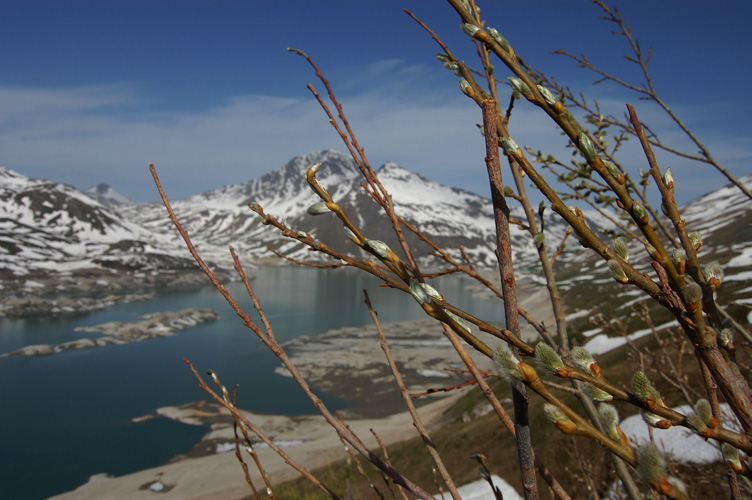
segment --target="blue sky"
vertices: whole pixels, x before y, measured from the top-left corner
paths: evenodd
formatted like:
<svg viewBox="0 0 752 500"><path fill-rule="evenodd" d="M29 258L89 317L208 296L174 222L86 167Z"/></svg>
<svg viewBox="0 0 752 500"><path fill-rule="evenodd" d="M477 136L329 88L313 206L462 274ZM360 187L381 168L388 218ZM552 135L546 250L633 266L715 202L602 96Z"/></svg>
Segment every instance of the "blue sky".
<svg viewBox="0 0 752 500"><path fill-rule="evenodd" d="M310 53L330 79L373 165L389 160L441 182L486 194L482 140L474 124L481 120L476 106L459 92L454 76L433 59L438 47L401 9L409 8L437 32L453 50L474 64L474 49L459 29L459 19L448 5L438 0L320 1L74 0L26 0L1 3L0 15L0 164L29 176L68 183L83 189L104 181L137 202L157 199L145 165L154 161L171 196L182 197L216 187L246 181L281 166L294 156L316 149L343 147L305 86L309 82L322 89L306 62L284 50L291 45ZM651 65L655 83L663 97L710 148L714 155L737 175L752 173L750 65L745 34L752 11L749 1L639 1L615 2L644 46L655 47ZM579 91L598 97L605 113L622 115L626 100L636 105L641 119L663 133L664 141L684 148L687 143L652 106L607 84L592 86L594 75L576 68L570 60L548 53L555 49L587 53L592 62L634 81L640 74L620 56L627 50L623 39L609 35L613 26L598 20L599 10L586 0L540 0L516 3L494 0L481 2L487 23L503 33L525 60ZM556 153L563 145L557 132L530 107L520 102L511 129L516 142ZM685 201L726 183L713 169L681 160L661 157L664 166L672 165ZM635 151L625 159L635 170L643 164Z"/></svg>

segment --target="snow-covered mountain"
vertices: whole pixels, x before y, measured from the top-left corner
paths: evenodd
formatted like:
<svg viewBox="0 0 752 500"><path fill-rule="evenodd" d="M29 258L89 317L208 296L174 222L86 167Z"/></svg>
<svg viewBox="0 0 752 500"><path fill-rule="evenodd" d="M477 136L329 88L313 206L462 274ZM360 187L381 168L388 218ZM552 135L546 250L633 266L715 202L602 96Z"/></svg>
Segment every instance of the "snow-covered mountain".
<svg viewBox="0 0 752 500"><path fill-rule="evenodd" d="M113 275L121 279L123 274L172 272L194 266L186 251L176 248L177 238L171 234L153 234L138 224L127 219L117 212L104 206L78 189L64 184L29 178L6 168L0 167L0 297L51 294L62 292L76 293L96 290L98 286L112 290L119 288L113 284ZM129 284L133 289L138 287L131 275Z"/></svg>
<svg viewBox="0 0 752 500"><path fill-rule="evenodd" d="M113 288L112 275L120 276L120 288L142 285L153 286L175 283L164 276L183 279L196 269L161 203L133 204L107 185L99 185L84 192L63 184L30 178L0 167L0 296L37 293L57 276L56 289L96 291L98 286ZM399 248L385 215L361 186L361 175L352 158L332 149L296 156L286 165L259 178L172 201L173 208L204 258L220 267L232 268L227 246L232 245L244 260L259 263L271 256L268 247L299 259L328 259L296 241L285 238L277 230L264 225L247 204L258 203L266 213L342 251L359 257L362 251L349 241L338 219L332 214L314 217L307 214L307 208L320 200L305 181L305 173L311 165L322 163L316 177L369 238L386 241L399 254ZM392 197L398 214L458 259L460 245L477 267L495 267L495 234L490 200L470 192L442 185L390 162L377 169L378 176ZM702 231L709 244L702 251L722 251L731 264L747 269L752 238L752 203L730 186L699 199L683 208L688 228ZM538 274L537 254L531 236L514 224L511 229L516 270L524 277ZM547 211L546 242L552 249L560 242L567 225ZM406 236L424 270L432 263L431 249L406 230ZM579 246L575 241L556 262L576 261L591 266L579 258ZM603 226L605 218L586 215L591 226ZM521 209L513 206L511 217L524 222L525 218ZM752 185L752 175L742 179ZM86 279L74 281L70 274Z"/></svg>
<svg viewBox="0 0 752 500"><path fill-rule="evenodd" d="M314 238L338 249L359 254L360 250L348 241L341 224L334 215L313 217L305 213L309 206L320 201L305 181L305 173L311 165L323 163L316 176L317 181L329 191L335 200L361 228L369 238L386 241L394 250L398 248L386 216L361 187L361 175L354 161L348 156L334 150L323 150L296 157L282 168L251 181L210 191L172 202L174 210L200 250L218 261L226 259L228 244L245 254L261 258L271 256L267 249L271 247L295 258L308 259L324 258L308 251L304 245L284 237L277 231L262 224L258 216L247 207L249 203L258 203L266 213L286 222L295 229L309 232ZM377 170L378 177L392 196L398 214L438 244L459 256L458 247L462 245L477 267L487 267L495 265L494 247L495 235L490 201L468 191L441 185L392 163L387 163ZM126 206L121 213L153 232L171 231L161 204ZM513 227L516 257L522 261L535 252L532 241L520 228ZM562 222L553 221L546 229L553 241L562 236L566 228ZM408 241L422 251L424 264L430 262L429 248L408 233ZM512 216L524 220L524 215L519 208Z"/></svg>

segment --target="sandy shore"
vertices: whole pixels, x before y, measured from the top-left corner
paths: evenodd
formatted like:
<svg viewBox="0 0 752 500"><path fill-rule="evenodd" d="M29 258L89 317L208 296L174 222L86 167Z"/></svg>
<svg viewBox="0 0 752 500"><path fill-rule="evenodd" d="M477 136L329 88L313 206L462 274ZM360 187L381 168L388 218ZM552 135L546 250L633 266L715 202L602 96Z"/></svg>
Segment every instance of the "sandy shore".
<svg viewBox="0 0 752 500"><path fill-rule="evenodd" d="M369 447L377 448L369 429L373 428L387 445L417 436L410 417L405 413L385 365L374 360L383 360L373 326L364 328L335 330L313 338L296 339L285 347L303 374L317 387L335 396L345 397L361 405L347 412L348 423ZM163 408L158 411L159 416L195 423L211 423L212 429L191 453L161 466L120 477L99 474L77 489L53 498L61 500L152 498L157 490L161 499L241 499L251 494L235 456L231 450L232 436L231 420L225 415L218 415L214 404L195 403L179 408ZM385 329L399 366L403 369L409 389L417 392L432 387L448 386L467 377L444 370L457 365L457 357L448 343L442 342L441 328L429 319L389 326ZM311 470L344 457L346 453L336 434L319 415L291 417L249 414L249 418L294 459ZM551 324L551 311L547 305L545 288L526 284L519 286L520 302L537 318ZM419 411L429 430L441 424L443 413L465 392L464 388L422 404ZM282 482L296 477L297 473L269 449L257 446L257 452L272 482ZM258 489L263 484L259 474L251 465L252 478ZM486 359L479 358L482 368L490 368ZM528 326L523 335L529 338L534 335ZM363 411L365 404L380 411ZM363 376L352 379L353 370Z"/></svg>

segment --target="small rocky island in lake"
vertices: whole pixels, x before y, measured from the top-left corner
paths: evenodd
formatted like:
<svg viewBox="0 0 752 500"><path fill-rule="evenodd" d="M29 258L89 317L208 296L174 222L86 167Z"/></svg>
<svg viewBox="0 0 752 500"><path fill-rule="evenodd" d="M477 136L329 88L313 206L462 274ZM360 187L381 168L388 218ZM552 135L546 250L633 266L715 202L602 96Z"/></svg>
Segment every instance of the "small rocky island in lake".
<svg viewBox="0 0 752 500"><path fill-rule="evenodd" d="M217 312L208 308L190 308L179 311L172 311L148 314L139 317L140 321L126 322L109 322L93 326L77 327L74 331L87 332L101 332L105 336L93 338L84 338L55 345L45 344L29 345L15 351L3 354L2 356L19 355L33 356L53 354L71 349L82 349L98 347L114 344L126 344L159 337L166 337L176 335L180 330L195 326L201 323L215 320L218 316Z"/></svg>

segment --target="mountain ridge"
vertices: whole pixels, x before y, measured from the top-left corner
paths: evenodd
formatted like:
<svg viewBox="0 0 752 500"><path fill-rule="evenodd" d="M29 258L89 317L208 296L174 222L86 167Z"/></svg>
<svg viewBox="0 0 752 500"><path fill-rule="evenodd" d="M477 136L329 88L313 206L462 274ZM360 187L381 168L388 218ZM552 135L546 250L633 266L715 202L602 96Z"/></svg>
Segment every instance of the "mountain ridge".
<svg viewBox="0 0 752 500"><path fill-rule="evenodd" d="M97 185L83 192L65 184L29 178L0 166L0 296L40 295L35 284L49 274L59 274L56 284L47 290L57 293L83 289L97 292L96 281L117 281L122 289L128 287L128 278L148 287L157 282L167 286L181 275L198 284L203 280L160 203L133 203L108 185ZM315 163L323 163L315 177L369 238L386 241L396 252L400 249L385 215L361 186L361 174L353 159L336 150L317 150L295 157L278 169L242 183L220 187L170 202L203 258L220 270L233 267L227 248L231 244L249 265L268 263L270 246L295 259L326 261L332 260L262 224L258 216L246 206L257 202L265 212L331 246L356 256L368 256L350 242L339 220L333 214L312 218L305 210L319 200L305 179L305 171ZM496 267L494 225L490 200L468 191L440 184L389 161L376 170L382 183L391 194L398 214L460 261L459 245L478 268ZM745 205L741 213L724 204L727 214L709 217L710 211L722 199L736 199L732 191L719 190L720 195L710 193L683 208L689 221L711 234L719 225L719 217L729 220L750 215L752 207ZM529 234L515 224L511 228L515 266L520 278L538 279L538 254ZM568 225L548 211L546 215L546 243L553 248L563 239ZM429 248L406 230L409 245L416 250L422 269L436 266ZM577 260L579 246L572 243L559 261ZM520 207L512 207L510 216L524 222L524 213ZM588 215L592 227L605 218ZM95 281L78 278L87 272ZM752 175L745 180L752 185Z"/></svg>

